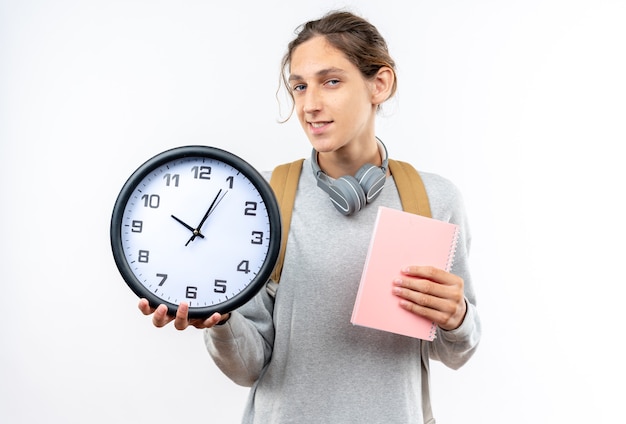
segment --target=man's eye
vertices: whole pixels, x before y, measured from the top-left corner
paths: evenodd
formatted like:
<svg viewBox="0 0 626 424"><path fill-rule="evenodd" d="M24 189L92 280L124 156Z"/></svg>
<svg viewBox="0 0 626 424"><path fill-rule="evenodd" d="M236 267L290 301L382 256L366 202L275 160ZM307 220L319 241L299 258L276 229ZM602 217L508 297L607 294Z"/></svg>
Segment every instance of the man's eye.
<svg viewBox="0 0 626 424"><path fill-rule="evenodd" d="M305 85L303 84L297 84L292 87L292 90L296 92L301 91L303 91L305 89Z"/></svg>
<svg viewBox="0 0 626 424"><path fill-rule="evenodd" d="M331 79L326 82L327 85L334 86L339 84L341 82L337 79Z"/></svg>

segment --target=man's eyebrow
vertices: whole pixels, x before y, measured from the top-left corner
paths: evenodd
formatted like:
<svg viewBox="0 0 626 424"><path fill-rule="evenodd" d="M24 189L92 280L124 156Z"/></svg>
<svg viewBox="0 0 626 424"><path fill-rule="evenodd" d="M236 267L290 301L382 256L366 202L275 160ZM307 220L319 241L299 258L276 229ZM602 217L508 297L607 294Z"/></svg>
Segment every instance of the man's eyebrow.
<svg viewBox="0 0 626 424"><path fill-rule="evenodd" d="M314 74L318 77L323 77L329 74L334 73L338 73L342 74L346 72L342 70L342 69L334 67L330 67L332 68L323 69L319 71ZM289 76L289 81L299 81L303 79L304 78L299 75L295 74L293 74Z"/></svg>

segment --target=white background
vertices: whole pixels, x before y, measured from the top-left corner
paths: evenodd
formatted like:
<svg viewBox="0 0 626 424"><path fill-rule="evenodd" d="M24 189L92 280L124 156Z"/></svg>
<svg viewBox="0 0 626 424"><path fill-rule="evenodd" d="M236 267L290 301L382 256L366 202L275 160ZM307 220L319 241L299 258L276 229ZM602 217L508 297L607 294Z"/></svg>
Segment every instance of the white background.
<svg viewBox="0 0 626 424"><path fill-rule="evenodd" d="M485 337L474 359L458 372L434 365L433 400L438 423L623 423L624 335L624 169L622 148L626 139L626 4L619 0L495 0L316 2L234 0L230 2L185 1L72 1L0 0L0 308L0 421L7 423L95 423L238 422L247 391L224 378L205 352L200 331L157 330L136 308L137 300L117 273L109 248L109 220L115 198L129 174L152 155L174 146L201 143L229 149L261 170L309 154L309 145L295 119L282 126L276 98L280 60L297 25L343 5L371 20L386 38L399 70L399 92L378 121L378 135L386 142L391 156L452 179L464 194L474 236L472 260Z"/></svg>

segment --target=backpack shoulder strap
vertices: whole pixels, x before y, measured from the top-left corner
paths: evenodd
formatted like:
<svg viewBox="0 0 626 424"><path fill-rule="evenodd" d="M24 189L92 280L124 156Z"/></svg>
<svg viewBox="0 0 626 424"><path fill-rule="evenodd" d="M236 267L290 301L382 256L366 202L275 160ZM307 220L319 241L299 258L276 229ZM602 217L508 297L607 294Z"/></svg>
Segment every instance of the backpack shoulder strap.
<svg viewBox="0 0 626 424"><path fill-rule="evenodd" d="M389 159L388 163L399 193L403 209L405 211L428 217L432 217L429 201L422 179L416 169L410 164L406 162Z"/></svg>
<svg viewBox="0 0 626 424"><path fill-rule="evenodd" d="M300 159L295 161L277 166L273 171L270 180L270 184L276 196L279 206L281 216L282 228L282 236L279 257L271 277L271 279L277 283L279 282L282 271L292 212L297 188L304 159Z"/></svg>

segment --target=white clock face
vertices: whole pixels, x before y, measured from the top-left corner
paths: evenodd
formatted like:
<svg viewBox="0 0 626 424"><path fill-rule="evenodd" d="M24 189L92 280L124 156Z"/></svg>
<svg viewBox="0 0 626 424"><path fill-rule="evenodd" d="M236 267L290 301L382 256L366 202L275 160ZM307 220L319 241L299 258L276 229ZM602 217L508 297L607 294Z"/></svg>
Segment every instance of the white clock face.
<svg viewBox="0 0 626 424"><path fill-rule="evenodd" d="M247 176L229 164L214 158L192 156L175 159L151 169L150 173L133 183L133 188L121 212L120 227L121 254L138 283L154 296L167 303L177 305L186 301L191 308L210 308L228 301L244 291L259 274L267 259L272 228L267 205L257 187Z"/></svg>

